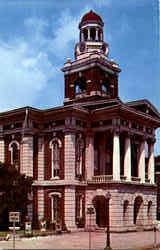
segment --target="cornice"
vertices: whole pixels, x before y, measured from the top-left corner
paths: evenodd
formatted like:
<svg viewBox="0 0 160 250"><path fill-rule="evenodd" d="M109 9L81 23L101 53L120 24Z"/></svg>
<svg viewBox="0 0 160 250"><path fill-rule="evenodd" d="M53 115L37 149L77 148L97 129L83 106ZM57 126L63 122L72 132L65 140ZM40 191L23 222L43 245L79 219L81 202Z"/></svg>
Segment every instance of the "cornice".
<svg viewBox="0 0 160 250"><path fill-rule="evenodd" d="M70 62L70 66L68 63L68 66L64 66L61 70L67 74L71 74L75 72L81 68L84 69L88 69L97 66L101 67L105 70L112 74L114 74L114 72L121 72L121 69L116 66L116 67L114 66L115 64L112 65L112 62L111 62L106 59L105 60L99 56L92 58L92 56L89 56L85 59L81 59L76 61Z"/></svg>

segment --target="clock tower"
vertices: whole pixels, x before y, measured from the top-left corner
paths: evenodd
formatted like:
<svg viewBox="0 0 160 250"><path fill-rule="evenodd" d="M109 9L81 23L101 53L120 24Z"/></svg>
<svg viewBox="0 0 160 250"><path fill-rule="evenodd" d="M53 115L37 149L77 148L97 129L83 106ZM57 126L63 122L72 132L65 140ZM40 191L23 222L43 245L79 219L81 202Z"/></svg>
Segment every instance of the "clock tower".
<svg viewBox="0 0 160 250"><path fill-rule="evenodd" d="M80 33L80 42L76 44L75 49L75 61L68 60L64 65L63 71L65 75L65 95L64 104L70 104L80 102L84 102L93 100L114 99L118 97L118 73L121 71L116 63L108 59L109 52L109 48L108 44L104 41L103 28L104 24L100 16L91 10L91 11L83 16L79 25Z"/></svg>

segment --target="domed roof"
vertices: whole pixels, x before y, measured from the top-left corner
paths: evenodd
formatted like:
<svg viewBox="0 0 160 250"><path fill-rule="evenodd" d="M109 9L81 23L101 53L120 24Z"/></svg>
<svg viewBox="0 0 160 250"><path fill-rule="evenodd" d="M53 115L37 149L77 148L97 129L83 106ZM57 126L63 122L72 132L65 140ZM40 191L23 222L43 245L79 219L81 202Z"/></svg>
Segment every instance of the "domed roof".
<svg viewBox="0 0 160 250"><path fill-rule="evenodd" d="M91 12L86 13L82 18L80 23L80 27L83 23L89 22L87 21L91 22L91 21L100 23L102 26L104 24L100 16L96 13L91 10L89 11Z"/></svg>

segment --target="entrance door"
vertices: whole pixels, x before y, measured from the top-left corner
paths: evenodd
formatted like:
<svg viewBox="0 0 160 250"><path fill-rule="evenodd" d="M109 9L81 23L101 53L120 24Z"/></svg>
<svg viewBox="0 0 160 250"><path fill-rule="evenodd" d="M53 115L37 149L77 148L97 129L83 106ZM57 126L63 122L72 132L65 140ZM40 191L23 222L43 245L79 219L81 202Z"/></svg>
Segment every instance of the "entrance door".
<svg viewBox="0 0 160 250"><path fill-rule="evenodd" d="M100 196L98 196L94 199L94 203L93 201L95 207L96 213L96 224L100 227L106 227L107 225L107 211L108 207L107 206L107 202L105 198L106 197Z"/></svg>

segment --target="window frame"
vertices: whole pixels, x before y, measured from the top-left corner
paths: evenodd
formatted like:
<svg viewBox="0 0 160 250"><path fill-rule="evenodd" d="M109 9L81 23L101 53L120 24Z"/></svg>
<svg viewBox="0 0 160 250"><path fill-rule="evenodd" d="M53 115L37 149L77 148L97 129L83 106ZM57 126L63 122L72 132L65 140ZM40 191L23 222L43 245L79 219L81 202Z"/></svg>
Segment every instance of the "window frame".
<svg viewBox="0 0 160 250"><path fill-rule="evenodd" d="M54 138L50 141L50 145L49 146L51 150L51 177L52 179L57 178L59 178L59 171L55 171L58 170L60 170L61 166L61 153L62 143L60 139L56 137ZM58 147L57 151L58 149L59 159L57 160L56 158L56 161L53 156L54 154L54 146L55 142L58 146ZM55 166L56 165L59 165L56 169ZM56 163L55 165L55 160L56 162ZM58 164L57 162L58 161Z"/></svg>

